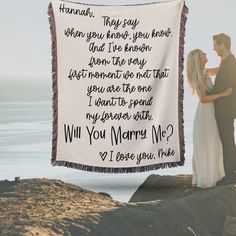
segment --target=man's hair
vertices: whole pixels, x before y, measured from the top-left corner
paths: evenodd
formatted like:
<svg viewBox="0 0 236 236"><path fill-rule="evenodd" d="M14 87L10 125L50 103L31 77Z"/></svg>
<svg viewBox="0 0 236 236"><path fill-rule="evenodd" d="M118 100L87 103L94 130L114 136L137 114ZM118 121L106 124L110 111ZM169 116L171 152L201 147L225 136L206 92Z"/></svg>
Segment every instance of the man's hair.
<svg viewBox="0 0 236 236"><path fill-rule="evenodd" d="M223 43L225 47L225 48L230 49L231 47L231 38L227 35L223 33L221 33L213 36L213 40L215 40L217 44L221 44Z"/></svg>

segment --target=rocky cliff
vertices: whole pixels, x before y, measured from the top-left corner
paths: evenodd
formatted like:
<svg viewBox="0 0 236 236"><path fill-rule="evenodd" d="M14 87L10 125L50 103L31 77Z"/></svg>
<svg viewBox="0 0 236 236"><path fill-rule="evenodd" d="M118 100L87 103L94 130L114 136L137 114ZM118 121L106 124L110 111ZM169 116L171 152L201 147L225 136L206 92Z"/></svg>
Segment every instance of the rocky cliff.
<svg viewBox="0 0 236 236"><path fill-rule="evenodd" d="M191 176L186 175L172 176L166 176L150 175L133 195L128 203L122 203L114 200L106 193L96 193L74 185L68 184L58 180L38 179L32 179L0 182L0 235L68 235L82 236L86 235L101 236L159 236L209 235L215 236L220 235L236 235L236 184L229 184L205 190L191 187Z"/></svg>

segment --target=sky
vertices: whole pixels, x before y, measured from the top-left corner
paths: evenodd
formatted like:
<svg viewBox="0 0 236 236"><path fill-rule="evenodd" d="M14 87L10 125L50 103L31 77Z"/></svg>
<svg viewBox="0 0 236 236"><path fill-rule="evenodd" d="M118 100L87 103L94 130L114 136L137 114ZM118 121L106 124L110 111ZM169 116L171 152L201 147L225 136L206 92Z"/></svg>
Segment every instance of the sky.
<svg viewBox="0 0 236 236"><path fill-rule="evenodd" d="M37 80L51 80L51 34L50 36L47 8L50 0L12 0L10 1L1 1L0 16L0 79L11 78ZM236 0L186 0L185 2L189 10L186 27L185 50L185 58L189 51L195 48L200 48L206 52L208 56L208 67L218 66L219 59L213 50L212 35L223 32L231 36L232 44L232 51L236 56L236 31L234 23L236 20L235 8L236 10ZM163 2L167 0L152 1L154 0L112 0L108 1L102 0L72 0L70 1L78 2L114 5L155 2Z"/></svg>

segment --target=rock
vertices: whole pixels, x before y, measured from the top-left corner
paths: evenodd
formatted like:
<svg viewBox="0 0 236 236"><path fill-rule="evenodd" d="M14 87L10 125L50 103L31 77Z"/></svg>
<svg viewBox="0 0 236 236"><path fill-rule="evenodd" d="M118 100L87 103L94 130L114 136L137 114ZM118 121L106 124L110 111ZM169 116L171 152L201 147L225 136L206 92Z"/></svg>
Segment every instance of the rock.
<svg viewBox="0 0 236 236"><path fill-rule="evenodd" d="M59 235L87 235L86 233L89 228L84 227L91 217L97 217L98 213L103 213L115 210L119 206L119 202L112 200L109 194L104 193L100 194L90 191L74 185L65 183L59 180L39 179L29 179L23 180L19 179L18 181L0 181L0 235Z"/></svg>
<svg viewBox="0 0 236 236"><path fill-rule="evenodd" d="M0 226L1 235L39 235L104 236L144 236L168 236L172 235L177 236L183 236L196 235L203 236L207 235L218 236L222 236L223 232L230 234L233 227L227 216L236 216L236 184L221 186L205 190L191 187L191 175L166 176L150 175L133 195L128 203L123 203L113 200L108 193L96 193L71 184L68 184L58 180L38 179L19 180L16 184L14 181L0 182Z"/></svg>
<svg viewBox="0 0 236 236"><path fill-rule="evenodd" d="M235 236L236 234L236 217L227 216L225 220L224 227L223 236Z"/></svg>
<svg viewBox="0 0 236 236"><path fill-rule="evenodd" d="M98 192L98 194L111 198L112 198L108 193L102 192Z"/></svg>
<svg viewBox="0 0 236 236"><path fill-rule="evenodd" d="M15 177L15 180L13 181L18 182L20 181L20 177Z"/></svg>
<svg viewBox="0 0 236 236"><path fill-rule="evenodd" d="M192 175L184 175L170 176L150 175L145 181L142 185L140 185L136 192L133 195L129 201L130 202L139 202L155 200L156 199L161 200L174 199L186 196L187 195L196 191L196 189L192 187L191 183Z"/></svg>
<svg viewBox="0 0 236 236"><path fill-rule="evenodd" d="M176 230L181 226L188 225L187 229L191 231L194 235L221 235L224 230L224 222L228 214L229 215L236 215L236 182L232 179L229 181L221 182L221 186L207 189L193 188L191 186L192 175L163 176L155 175L150 175L132 196L129 202L142 202L146 203L149 201L158 201L162 203L162 207L169 211L169 222L174 220L172 216L176 216ZM173 229L172 234L175 235L185 235L184 231L181 233L174 232L174 228L171 223L170 227ZM232 221L226 221L229 229L233 228L232 224L229 226ZM164 233L163 233L163 235L169 235ZM227 185L226 183L231 183Z"/></svg>

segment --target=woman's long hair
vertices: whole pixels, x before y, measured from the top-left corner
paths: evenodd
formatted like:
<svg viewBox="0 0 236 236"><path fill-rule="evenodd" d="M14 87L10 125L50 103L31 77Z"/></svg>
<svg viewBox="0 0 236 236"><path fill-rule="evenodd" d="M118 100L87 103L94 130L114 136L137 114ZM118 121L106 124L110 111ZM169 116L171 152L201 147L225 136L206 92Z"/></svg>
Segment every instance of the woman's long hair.
<svg viewBox="0 0 236 236"><path fill-rule="evenodd" d="M201 50L199 49L194 49L196 50L192 50L188 55L187 60L187 78L193 93L196 90L198 94L205 94L207 90L206 81L204 77L203 71L201 70L200 63L200 56Z"/></svg>

